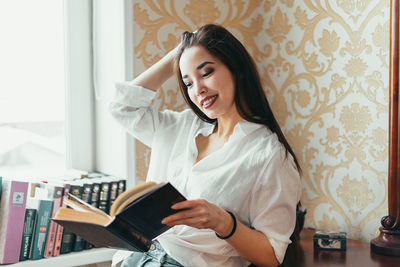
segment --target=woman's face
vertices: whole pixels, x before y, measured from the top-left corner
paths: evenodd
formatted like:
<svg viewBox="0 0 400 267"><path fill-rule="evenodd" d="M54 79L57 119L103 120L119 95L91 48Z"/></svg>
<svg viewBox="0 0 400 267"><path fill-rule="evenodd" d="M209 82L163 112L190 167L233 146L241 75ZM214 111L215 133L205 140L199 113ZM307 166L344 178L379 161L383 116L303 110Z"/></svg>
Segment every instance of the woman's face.
<svg viewBox="0 0 400 267"><path fill-rule="evenodd" d="M197 46L185 49L179 61L179 65L183 81L187 88L188 94L192 102L205 114L212 119L216 119L237 114L236 107L234 103L234 91L235 89L233 77L230 71L221 61L210 54L206 49L201 46Z"/></svg>

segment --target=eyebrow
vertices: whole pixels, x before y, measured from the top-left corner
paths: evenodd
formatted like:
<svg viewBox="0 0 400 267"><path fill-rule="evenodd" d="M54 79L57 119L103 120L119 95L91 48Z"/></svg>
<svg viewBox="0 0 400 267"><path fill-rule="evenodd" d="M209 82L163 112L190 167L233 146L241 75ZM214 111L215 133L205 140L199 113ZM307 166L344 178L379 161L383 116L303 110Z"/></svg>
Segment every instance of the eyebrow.
<svg viewBox="0 0 400 267"><path fill-rule="evenodd" d="M198 70L199 70L203 68L205 66L209 64L213 64L215 63L208 61L206 61L202 63L195 68ZM188 77L188 75L185 75L181 78L184 79Z"/></svg>

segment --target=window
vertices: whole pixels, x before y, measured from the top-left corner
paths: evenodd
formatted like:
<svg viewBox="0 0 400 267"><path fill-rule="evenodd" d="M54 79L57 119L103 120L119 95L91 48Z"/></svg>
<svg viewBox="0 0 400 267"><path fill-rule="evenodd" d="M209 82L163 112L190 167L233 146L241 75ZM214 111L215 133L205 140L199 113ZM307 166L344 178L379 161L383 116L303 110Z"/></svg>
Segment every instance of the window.
<svg viewBox="0 0 400 267"><path fill-rule="evenodd" d="M120 128L110 116L107 109L114 82L133 78L133 1L49 0L0 0L0 30L2 39L0 53L0 176L19 176L23 178L35 176L45 177L62 175L65 168L101 172L130 179L128 184L135 181L134 139ZM96 81L96 90L94 90L94 76Z"/></svg>
<svg viewBox="0 0 400 267"><path fill-rule="evenodd" d="M65 167L65 110L64 61L63 0L1 0L0 5L0 30L2 37L2 44L0 48L0 108L0 176L39 175L61 175Z"/></svg>

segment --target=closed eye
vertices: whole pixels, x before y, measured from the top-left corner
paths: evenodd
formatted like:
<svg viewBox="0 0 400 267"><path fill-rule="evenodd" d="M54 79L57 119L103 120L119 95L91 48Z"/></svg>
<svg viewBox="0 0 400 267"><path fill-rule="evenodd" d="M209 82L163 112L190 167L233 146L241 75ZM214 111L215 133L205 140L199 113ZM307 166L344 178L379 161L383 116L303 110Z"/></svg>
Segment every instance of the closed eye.
<svg viewBox="0 0 400 267"><path fill-rule="evenodd" d="M211 69L209 70L201 76L204 77L206 77L210 75L212 72L213 74L213 71L215 70Z"/></svg>

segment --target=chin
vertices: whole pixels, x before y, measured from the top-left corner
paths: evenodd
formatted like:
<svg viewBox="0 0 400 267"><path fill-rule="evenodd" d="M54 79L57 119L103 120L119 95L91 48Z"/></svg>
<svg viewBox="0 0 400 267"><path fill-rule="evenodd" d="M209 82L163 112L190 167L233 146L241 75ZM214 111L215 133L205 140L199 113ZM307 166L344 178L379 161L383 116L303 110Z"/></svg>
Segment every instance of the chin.
<svg viewBox="0 0 400 267"><path fill-rule="evenodd" d="M216 119L219 117L217 115L213 114L211 114L203 112L208 118L212 119Z"/></svg>

